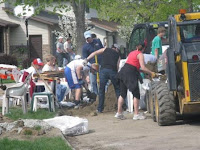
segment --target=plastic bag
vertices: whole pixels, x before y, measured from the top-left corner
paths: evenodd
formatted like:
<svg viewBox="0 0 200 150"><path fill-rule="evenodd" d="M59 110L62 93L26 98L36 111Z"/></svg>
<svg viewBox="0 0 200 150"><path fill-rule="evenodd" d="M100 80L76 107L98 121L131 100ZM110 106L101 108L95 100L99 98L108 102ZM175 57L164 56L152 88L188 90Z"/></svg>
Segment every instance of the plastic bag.
<svg viewBox="0 0 200 150"><path fill-rule="evenodd" d="M48 123L50 125L61 130L64 135L79 135L88 133L88 120L86 119L81 118L77 117L67 116L58 116L60 117L56 117L51 119L45 119L44 121Z"/></svg>

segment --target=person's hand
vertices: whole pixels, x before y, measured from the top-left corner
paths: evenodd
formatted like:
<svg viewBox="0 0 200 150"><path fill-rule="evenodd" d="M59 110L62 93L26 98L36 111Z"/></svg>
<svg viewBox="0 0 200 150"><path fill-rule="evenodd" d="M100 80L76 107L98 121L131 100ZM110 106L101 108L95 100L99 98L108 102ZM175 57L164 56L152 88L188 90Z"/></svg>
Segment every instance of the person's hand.
<svg viewBox="0 0 200 150"><path fill-rule="evenodd" d="M84 59L83 64L85 67L87 65L88 61L87 59Z"/></svg>
<svg viewBox="0 0 200 150"><path fill-rule="evenodd" d="M81 79L78 79L78 83L79 85L83 85L84 83L85 82Z"/></svg>
<svg viewBox="0 0 200 150"><path fill-rule="evenodd" d="M154 72L152 72L151 75L152 78L155 78L156 77L156 73Z"/></svg>

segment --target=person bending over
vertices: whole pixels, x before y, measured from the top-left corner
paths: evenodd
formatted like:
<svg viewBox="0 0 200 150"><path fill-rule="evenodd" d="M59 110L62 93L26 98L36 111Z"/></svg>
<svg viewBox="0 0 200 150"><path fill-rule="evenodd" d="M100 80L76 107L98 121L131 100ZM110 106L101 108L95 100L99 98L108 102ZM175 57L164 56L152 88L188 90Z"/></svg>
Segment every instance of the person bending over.
<svg viewBox="0 0 200 150"><path fill-rule="evenodd" d="M123 119L125 118L122 112L122 107L125 97L126 99L127 93L127 88L133 94L134 108L134 113L133 120L145 119L146 118L142 115L138 113L139 105L140 93L138 84L138 80L140 80L140 82L142 82L142 78L140 75L139 70L140 70L147 73L153 77L155 77L155 73L153 72L152 72L145 67L144 58L143 53L142 55L143 44L138 44L136 48L138 48L137 49L131 52L128 56L127 60L125 64L120 71L117 76L117 77L120 81L120 95L118 101L118 111L115 116L115 117L119 119Z"/></svg>

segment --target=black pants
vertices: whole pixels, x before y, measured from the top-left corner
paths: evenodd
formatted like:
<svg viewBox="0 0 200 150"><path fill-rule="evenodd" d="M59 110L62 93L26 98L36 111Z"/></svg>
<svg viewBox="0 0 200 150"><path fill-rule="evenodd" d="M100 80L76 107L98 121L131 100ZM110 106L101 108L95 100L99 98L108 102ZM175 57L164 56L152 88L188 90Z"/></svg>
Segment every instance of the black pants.
<svg viewBox="0 0 200 150"><path fill-rule="evenodd" d="M127 96L127 90L128 88L127 87L121 79L120 81L120 95L124 100ZM133 99L135 97L138 99L140 99L140 93L138 83L137 84L137 88L136 86L135 91L131 91L133 95Z"/></svg>

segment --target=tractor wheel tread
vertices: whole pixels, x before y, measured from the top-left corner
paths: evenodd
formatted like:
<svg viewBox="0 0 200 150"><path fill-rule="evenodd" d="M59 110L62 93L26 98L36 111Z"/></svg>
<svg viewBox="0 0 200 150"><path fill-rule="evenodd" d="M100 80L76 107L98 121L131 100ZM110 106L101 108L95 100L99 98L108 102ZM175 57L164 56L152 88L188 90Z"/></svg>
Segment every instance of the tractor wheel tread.
<svg viewBox="0 0 200 150"><path fill-rule="evenodd" d="M158 102L158 116L156 117L157 119L158 125L164 126L165 125L171 125L175 123L176 119L175 103L173 95L173 93L169 91L166 83L159 83L161 84L157 85L156 92L156 94L155 92Z"/></svg>

